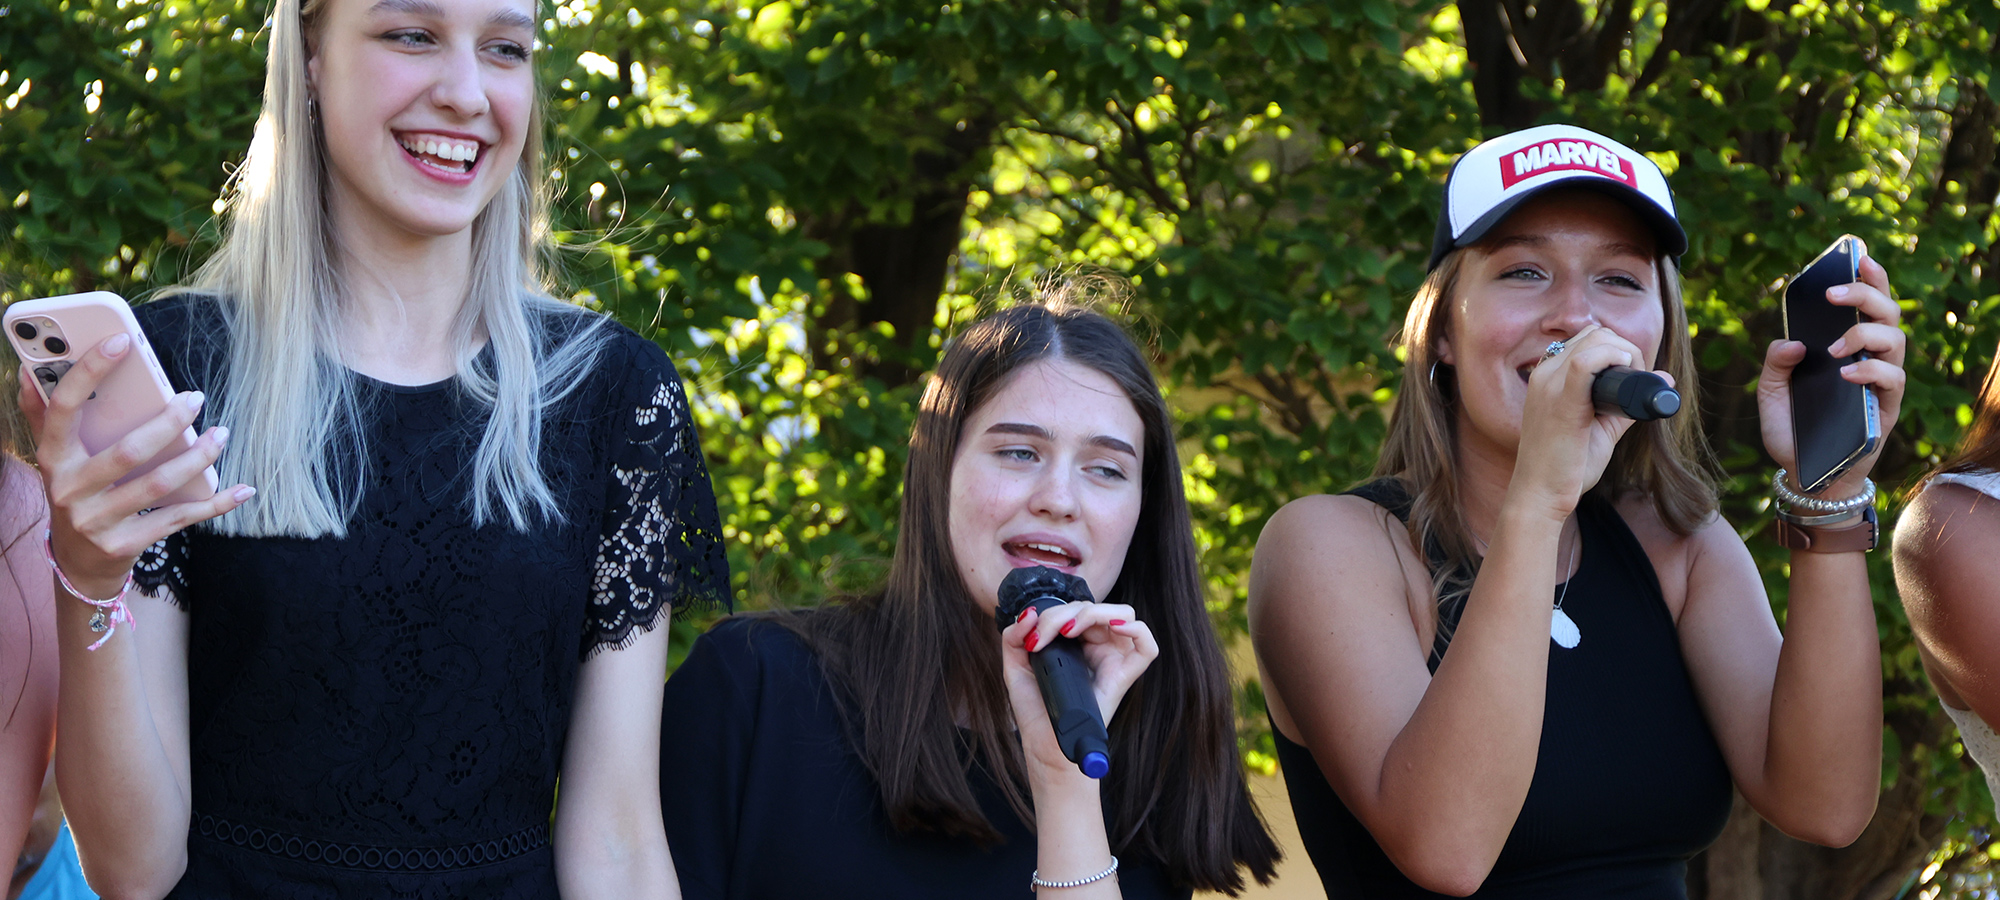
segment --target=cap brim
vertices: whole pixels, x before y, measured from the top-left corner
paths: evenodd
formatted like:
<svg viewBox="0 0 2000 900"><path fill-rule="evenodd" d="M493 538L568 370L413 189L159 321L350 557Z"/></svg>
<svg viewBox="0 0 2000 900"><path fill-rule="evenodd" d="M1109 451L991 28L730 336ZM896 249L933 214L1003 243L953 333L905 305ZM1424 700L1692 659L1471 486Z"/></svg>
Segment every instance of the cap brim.
<svg viewBox="0 0 2000 900"><path fill-rule="evenodd" d="M1522 203L1553 189L1582 189L1600 192L1621 200L1653 229L1661 255L1679 257L1687 251L1687 237L1676 218L1639 190L1607 178L1578 173L1572 176L1555 178L1496 204L1472 224L1454 241L1449 240L1447 217L1441 215L1438 232L1434 236L1434 249L1428 268L1434 269L1451 250L1474 245Z"/></svg>

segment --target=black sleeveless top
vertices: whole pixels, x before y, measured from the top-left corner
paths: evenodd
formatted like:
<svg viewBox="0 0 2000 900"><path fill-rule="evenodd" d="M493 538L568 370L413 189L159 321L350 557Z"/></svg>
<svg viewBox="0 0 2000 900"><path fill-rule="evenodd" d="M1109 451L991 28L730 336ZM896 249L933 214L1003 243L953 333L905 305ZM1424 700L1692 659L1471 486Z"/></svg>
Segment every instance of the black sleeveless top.
<svg viewBox="0 0 2000 900"><path fill-rule="evenodd" d="M137 580L150 589L165 584L190 617L187 656L192 805L186 872L170 898L554 899L558 896L549 827L578 670L586 656L614 651L668 620L671 608L727 603L728 573L713 492L680 379L660 347L621 326L610 325L598 364L544 417L543 464L565 518L527 530L471 521L468 483L485 413L450 381L406 388L355 376L369 453L365 485L345 537L232 537L198 526L178 532L141 557ZM201 428L211 424L228 384L224 310L209 296L181 295L134 309L174 387L208 392ZM549 311L536 322L550 339L586 320Z"/></svg>
<svg viewBox="0 0 2000 900"><path fill-rule="evenodd" d="M1579 502L1581 561L1562 604L1582 633L1580 644L1566 649L1551 641L1544 718L1535 772L1518 818L1489 876L1474 898L1596 898L1600 900L1684 900L1686 860L1717 838L1732 806L1731 780L1684 665L1675 628L1648 556L1615 509L1593 493ZM1442 897L1406 879L1334 792L1309 751L1274 729L1274 737L1302 839L1331 899ZM1399 482L1383 478L1350 491L1407 519L1411 501ZM1443 604L1440 625L1455 625L1464 607L1462 602ZM1428 662L1434 673L1448 642L1440 638ZM1434 567L1440 563L1435 548L1426 548ZM1476 740L1466 742L1465 753L1479 752Z"/></svg>

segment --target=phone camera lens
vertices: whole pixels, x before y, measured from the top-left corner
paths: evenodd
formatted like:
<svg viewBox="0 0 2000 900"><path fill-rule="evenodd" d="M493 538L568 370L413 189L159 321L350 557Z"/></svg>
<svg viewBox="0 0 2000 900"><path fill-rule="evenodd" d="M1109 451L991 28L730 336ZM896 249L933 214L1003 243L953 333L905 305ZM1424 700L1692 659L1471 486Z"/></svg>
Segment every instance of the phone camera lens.
<svg viewBox="0 0 2000 900"><path fill-rule="evenodd" d="M32 323L22 321L15 324L14 329L15 333L21 340L32 340L37 336L38 331Z"/></svg>
<svg viewBox="0 0 2000 900"><path fill-rule="evenodd" d="M61 355L66 353L69 348L66 341L58 337L50 336L44 342L45 347L51 354Z"/></svg>

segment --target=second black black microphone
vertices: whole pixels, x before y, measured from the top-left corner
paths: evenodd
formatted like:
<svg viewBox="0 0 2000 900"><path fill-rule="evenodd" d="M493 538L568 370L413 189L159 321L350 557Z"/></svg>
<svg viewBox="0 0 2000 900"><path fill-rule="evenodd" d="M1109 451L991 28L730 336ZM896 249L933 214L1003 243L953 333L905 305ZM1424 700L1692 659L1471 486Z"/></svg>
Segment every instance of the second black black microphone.
<svg viewBox="0 0 2000 900"><path fill-rule="evenodd" d="M1090 778L1102 778L1109 770L1108 734L1093 689L1093 677L1078 639L1059 636L1029 655L1056 738L1065 756ZM1013 569L999 587L996 620L1003 631L1031 607L1042 611L1074 601L1088 602L1094 600L1084 579L1046 567L1037 566Z"/></svg>
<svg viewBox="0 0 2000 900"><path fill-rule="evenodd" d="M1681 409L1682 399L1678 392L1656 373L1620 366L1614 366L1597 373L1592 384L1592 397L1594 405L1599 412L1642 421L1672 417Z"/></svg>

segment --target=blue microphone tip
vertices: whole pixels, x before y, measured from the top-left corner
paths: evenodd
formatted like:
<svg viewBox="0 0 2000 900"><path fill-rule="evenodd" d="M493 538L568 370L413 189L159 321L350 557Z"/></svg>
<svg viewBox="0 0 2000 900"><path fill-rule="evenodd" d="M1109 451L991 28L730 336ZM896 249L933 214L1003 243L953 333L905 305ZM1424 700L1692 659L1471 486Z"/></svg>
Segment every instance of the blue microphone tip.
<svg viewBox="0 0 2000 900"><path fill-rule="evenodd" d="M1095 751L1087 752L1080 764L1081 771L1090 778L1100 779L1108 773L1109 767L1109 760L1105 753Z"/></svg>

